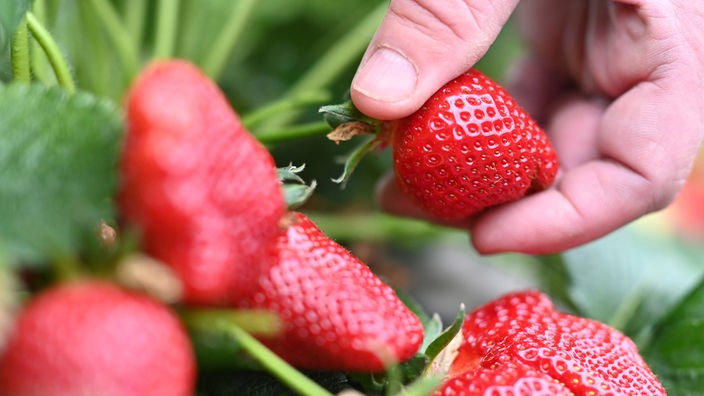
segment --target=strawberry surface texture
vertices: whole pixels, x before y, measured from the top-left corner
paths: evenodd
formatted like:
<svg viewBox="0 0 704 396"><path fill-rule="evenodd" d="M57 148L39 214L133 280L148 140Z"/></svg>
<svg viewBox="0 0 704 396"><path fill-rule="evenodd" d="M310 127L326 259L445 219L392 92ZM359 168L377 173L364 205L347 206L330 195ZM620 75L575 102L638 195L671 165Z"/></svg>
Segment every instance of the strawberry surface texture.
<svg viewBox="0 0 704 396"><path fill-rule="evenodd" d="M122 290L110 284L96 281L81 281L57 286L40 294L23 309L15 325L14 331L0 358L0 394L7 396L56 396L79 395L134 396L150 395L184 396L193 394L195 379L195 361L189 340L177 317L166 307L146 296Z"/></svg>
<svg viewBox="0 0 704 396"><path fill-rule="evenodd" d="M192 64L177 59L155 62L147 67L137 79L127 97L127 133L121 164L122 186L119 198L120 209L126 223L141 234L145 251L174 269L184 285L184 301L188 303L226 305L251 292L266 257L265 251L275 242L278 229L277 223L286 209L273 157L244 127L219 88Z"/></svg>
<svg viewBox="0 0 704 396"><path fill-rule="evenodd" d="M416 200L427 212L441 219L455 220L467 218L489 207L517 200L527 194L547 188L555 179L558 169L557 157L545 133L502 87L479 71L472 69L444 85L416 112L403 119L385 123L392 144L395 175L400 188Z"/></svg>
<svg viewBox="0 0 704 396"><path fill-rule="evenodd" d="M270 250L272 266L261 278L257 290L243 305L250 307L268 309L278 314L284 324L283 333L277 337L263 340L271 349L293 365L308 369L375 372L385 370L385 365L410 359L418 350L423 340L423 327L418 317L407 308L391 287L382 282L366 265L344 248L323 234L313 222L301 213L295 213L294 223L280 234L276 248Z"/></svg>
<svg viewBox="0 0 704 396"><path fill-rule="evenodd" d="M666 395L665 390L639 354L634 343L620 332L602 323L556 311L548 298L540 292L528 291L504 296L472 312L467 316L462 328L463 341L450 369L448 380L436 391L436 395L533 395L572 394L578 396L603 395Z"/></svg>

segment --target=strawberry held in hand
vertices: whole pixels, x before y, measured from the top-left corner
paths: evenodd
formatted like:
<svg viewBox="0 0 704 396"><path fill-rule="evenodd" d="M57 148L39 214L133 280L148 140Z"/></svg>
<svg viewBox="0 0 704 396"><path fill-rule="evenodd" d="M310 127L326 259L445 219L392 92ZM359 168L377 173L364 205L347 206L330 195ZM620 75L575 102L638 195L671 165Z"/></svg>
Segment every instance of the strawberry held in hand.
<svg viewBox="0 0 704 396"><path fill-rule="evenodd" d="M24 308L17 321L13 333L0 357L0 393L5 396L49 396L84 395L139 396L143 395L186 396L192 394L195 381L195 361L189 340L177 317L166 307L146 296L122 290L111 284L93 281L59 285L39 295Z"/></svg>
<svg viewBox="0 0 704 396"><path fill-rule="evenodd" d="M386 364L404 361L412 357L420 347L423 337L423 328L419 319L404 304L390 287L377 278L367 266L342 247L327 237L304 214L296 213L294 223L280 235L276 249L271 250L272 266L259 282L259 289L244 305L253 308L264 308L279 314L284 324L283 334L274 339L263 339L270 348L294 366L308 369L376 372L384 370Z"/></svg>
<svg viewBox="0 0 704 396"><path fill-rule="evenodd" d="M227 304L251 292L268 248L275 240L278 230L277 224L286 209L274 162L268 151L247 132L218 87L189 62L175 61L159 61L146 68L131 89L126 102L128 129L121 166L123 181L119 202L122 214L127 223L141 231L146 252L172 267L179 276L184 285L184 300L189 303Z"/></svg>
<svg viewBox="0 0 704 396"><path fill-rule="evenodd" d="M463 341L450 369L449 378L435 394L442 395L532 394L573 394L577 396L606 395L666 395L665 390L640 356L634 343L620 332L601 323L555 311L548 298L539 292L524 292L505 296L474 311L467 316L462 329Z"/></svg>
<svg viewBox="0 0 704 396"><path fill-rule="evenodd" d="M464 219L486 208L518 199L531 192L544 189L552 183L558 170L556 155L543 130L515 102L503 88L477 70L472 69L448 83L436 93L418 110L407 118L390 123L390 129L395 174L401 189L413 197L428 212L442 219Z"/></svg>
<svg viewBox="0 0 704 396"><path fill-rule="evenodd" d="M379 134L378 144L391 144L393 152L393 163L396 180L401 189L428 213L440 219L459 220L467 218L487 208L516 200L530 193L547 188L554 180L558 171L557 157L545 133L502 87L474 68L444 85L418 110L409 116L400 120L380 121L367 118L345 105L321 107L333 126L339 126L338 131L353 129L352 135L376 129ZM348 140L347 133L331 135L333 140Z"/></svg>

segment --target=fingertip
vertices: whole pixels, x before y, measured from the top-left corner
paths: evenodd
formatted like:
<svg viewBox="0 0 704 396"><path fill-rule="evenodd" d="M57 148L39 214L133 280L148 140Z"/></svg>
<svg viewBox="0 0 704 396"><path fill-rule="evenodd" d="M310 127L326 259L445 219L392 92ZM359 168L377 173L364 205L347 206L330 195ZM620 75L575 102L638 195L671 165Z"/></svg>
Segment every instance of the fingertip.
<svg viewBox="0 0 704 396"><path fill-rule="evenodd" d="M357 108L365 114L371 117L382 120L390 120L403 118L421 106L424 98L418 96L419 69L402 51L385 46L370 49L371 53L361 64L352 82L350 90L352 100Z"/></svg>
<svg viewBox="0 0 704 396"><path fill-rule="evenodd" d="M512 11L518 1L510 1L500 6L488 1L481 1L469 8L464 1L444 2L415 2L392 0L387 13L371 43L352 82L350 90L352 100L358 109L368 116L383 120L401 119L420 108L426 100L444 84L468 69L485 53Z"/></svg>

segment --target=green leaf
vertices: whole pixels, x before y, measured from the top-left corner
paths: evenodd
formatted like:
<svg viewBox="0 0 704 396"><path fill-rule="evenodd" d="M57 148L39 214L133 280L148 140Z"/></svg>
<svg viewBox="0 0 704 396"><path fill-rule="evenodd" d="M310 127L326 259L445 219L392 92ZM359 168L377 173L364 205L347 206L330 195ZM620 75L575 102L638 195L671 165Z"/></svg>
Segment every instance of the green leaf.
<svg viewBox="0 0 704 396"><path fill-rule="evenodd" d="M638 341L646 340L655 323L670 312L699 282L704 274L704 267L701 262L684 253L680 245L671 240L644 233L633 227L627 227L595 242L567 252L563 255L565 268L570 282L568 293L582 315L607 323L623 331Z"/></svg>
<svg viewBox="0 0 704 396"><path fill-rule="evenodd" d="M462 305L459 310L454 321L449 327L433 340L428 345L423 351L432 361L452 340L461 330L466 314L464 305Z"/></svg>
<svg viewBox="0 0 704 396"><path fill-rule="evenodd" d="M4 51L7 47L9 42L23 16L29 9L31 5L31 0L2 0L0 3L0 50Z"/></svg>
<svg viewBox="0 0 704 396"><path fill-rule="evenodd" d="M689 396L704 395L704 282L702 282L684 301L665 318L655 332L652 342L643 354L646 359L671 396L687 395Z"/></svg>
<svg viewBox="0 0 704 396"><path fill-rule="evenodd" d="M0 218L2 222L0 229L0 251L8 255L12 260L35 261L65 257L97 242L96 235L101 219L110 220L113 216L112 198L116 188L116 172L121 126L121 112L110 103L85 93L70 96L62 89L16 83L0 88L0 186Z"/></svg>

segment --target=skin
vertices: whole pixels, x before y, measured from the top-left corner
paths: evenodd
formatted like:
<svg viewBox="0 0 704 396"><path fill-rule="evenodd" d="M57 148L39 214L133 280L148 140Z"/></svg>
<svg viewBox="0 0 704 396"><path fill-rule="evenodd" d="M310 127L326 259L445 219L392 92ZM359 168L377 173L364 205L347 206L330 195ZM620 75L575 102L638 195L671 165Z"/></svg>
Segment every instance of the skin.
<svg viewBox="0 0 704 396"><path fill-rule="evenodd" d="M352 100L362 112L380 119L396 119L410 114L443 84L470 67L484 54L512 12L529 51L511 70L504 85L545 128L556 148L562 169L553 188L493 209L455 225L469 229L474 247L483 254L513 251L536 254L555 252L578 246L600 237L648 213L664 208L676 197L690 171L704 132L704 2L684 0L527 0L523 1L457 0L392 0L387 14L362 61L351 87ZM427 215L400 192L390 177L380 183L380 204L387 212L428 219ZM399 79L383 78L386 73Z"/></svg>

